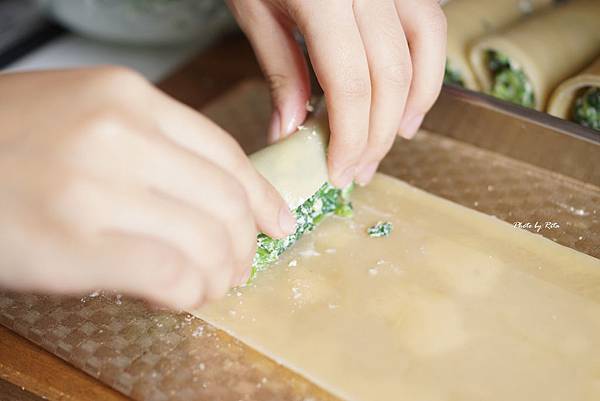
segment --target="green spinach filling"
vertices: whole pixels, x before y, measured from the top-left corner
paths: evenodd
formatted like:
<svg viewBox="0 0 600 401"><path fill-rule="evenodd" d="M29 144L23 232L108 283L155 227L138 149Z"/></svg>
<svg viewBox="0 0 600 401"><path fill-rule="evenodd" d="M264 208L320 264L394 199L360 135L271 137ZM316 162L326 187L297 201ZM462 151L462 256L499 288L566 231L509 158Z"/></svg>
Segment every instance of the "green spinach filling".
<svg viewBox="0 0 600 401"><path fill-rule="evenodd" d="M495 51L490 50L487 54L488 67L492 75L492 87L490 93L494 96L501 99L527 107L535 107L535 98L532 85L528 78L521 68L515 64L506 56Z"/></svg>
<svg viewBox="0 0 600 401"><path fill-rule="evenodd" d="M277 260L281 254L289 248L306 233L311 231L326 217L333 214L344 217L352 217L352 206L350 202L350 194L353 188L353 184L344 189L338 189L326 182L315 194L294 210L297 222L295 233L283 239L274 239L263 233L258 234L257 239L257 250L253 261L250 281L254 278L258 272L265 270L268 266Z"/></svg>
<svg viewBox="0 0 600 401"><path fill-rule="evenodd" d="M367 232L369 236L374 238L385 237L389 236L391 234L393 227L392 223L388 222L378 222L378 223L368 229Z"/></svg>
<svg viewBox="0 0 600 401"><path fill-rule="evenodd" d="M596 130L600 130L600 87L587 87L582 95L577 98L573 107L572 120L579 124Z"/></svg>
<svg viewBox="0 0 600 401"><path fill-rule="evenodd" d="M464 81L461 74L456 70L450 67L447 61L445 67L444 83L447 84L455 85L463 87L465 86Z"/></svg>

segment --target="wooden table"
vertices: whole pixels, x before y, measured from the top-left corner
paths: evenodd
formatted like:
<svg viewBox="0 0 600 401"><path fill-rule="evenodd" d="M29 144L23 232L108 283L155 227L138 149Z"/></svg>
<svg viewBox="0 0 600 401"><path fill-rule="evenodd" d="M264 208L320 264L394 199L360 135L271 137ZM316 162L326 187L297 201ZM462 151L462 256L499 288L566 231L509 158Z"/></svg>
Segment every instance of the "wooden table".
<svg viewBox="0 0 600 401"><path fill-rule="evenodd" d="M27 340L0 325L0 401L14 401L64 400L77 401L89 400L120 401L129 399ZM159 84L160 88L172 96L196 109L200 109L205 104L243 80L249 78L260 77L261 73L248 42L239 34L234 34L224 38L213 47L203 53Z"/></svg>

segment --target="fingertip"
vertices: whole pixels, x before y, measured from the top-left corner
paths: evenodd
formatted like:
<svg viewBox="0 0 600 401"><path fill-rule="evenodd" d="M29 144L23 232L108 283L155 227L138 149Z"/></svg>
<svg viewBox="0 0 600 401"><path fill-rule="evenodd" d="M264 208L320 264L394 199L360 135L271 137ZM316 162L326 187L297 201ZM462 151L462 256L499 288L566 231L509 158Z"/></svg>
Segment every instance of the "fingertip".
<svg viewBox="0 0 600 401"><path fill-rule="evenodd" d="M422 114L410 115L409 113L403 121L400 128L399 135L404 138L409 140L413 138L417 133L424 119L424 115Z"/></svg>
<svg viewBox="0 0 600 401"><path fill-rule="evenodd" d="M338 188L345 188L352 183L356 175L357 170L355 166L350 166L339 172L334 171L331 177L331 181L334 186Z"/></svg>
<svg viewBox="0 0 600 401"><path fill-rule="evenodd" d="M281 206L278 217L279 227L284 237L285 236L290 235L294 233L296 229L296 218L285 204Z"/></svg>
<svg viewBox="0 0 600 401"><path fill-rule="evenodd" d="M279 111L277 109L273 111L268 135L268 140L269 144L275 143L279 140L281 133L281 119Z"/></svg>
<svg viewBox="0 0 600 401"><path fill-rule="evenodd" d="M165 292L166 299L165 303L170 307L179 310L184 310L194 308L202 305L205 299L205 281L190 267L186 267L186 272L178 281L177 285L169 290L161 289Z"/></svg>
<svg viewBox="0 0 600 401"><path fill-rule="evenodd" d="M237 279L235 283L235 287L244 287L248 282L249 281L252 274L252 267L251 267L243 271L242 273Z"/></svg>
<svg viewBox="0 0 600 401"><path fill-rule="evenodd" d="M358 185L363 186L368 185L371 181L378 167L379 163L377 162L371 162L362 167L358 172L356 176L356 181Z"/></svg>

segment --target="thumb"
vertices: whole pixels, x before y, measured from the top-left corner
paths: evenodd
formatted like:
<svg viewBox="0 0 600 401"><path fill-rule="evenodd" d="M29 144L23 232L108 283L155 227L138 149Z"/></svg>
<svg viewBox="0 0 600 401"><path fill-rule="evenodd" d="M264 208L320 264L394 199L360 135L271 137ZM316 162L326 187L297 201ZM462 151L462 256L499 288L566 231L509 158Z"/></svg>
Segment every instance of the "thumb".
<svg viewBox="0 0 600 401"><path fill-rule="evenodd" d="M306 61L298 43L294 39L291 26L288 19L280 12L270 8L262 2L246 1L231 2L233 11L242 29L246 34L253 48L270 87L273 106L269 135L269 141L274 142L294 132L307 116L306 104L310 97L310 87L308 71Z"/></svg>

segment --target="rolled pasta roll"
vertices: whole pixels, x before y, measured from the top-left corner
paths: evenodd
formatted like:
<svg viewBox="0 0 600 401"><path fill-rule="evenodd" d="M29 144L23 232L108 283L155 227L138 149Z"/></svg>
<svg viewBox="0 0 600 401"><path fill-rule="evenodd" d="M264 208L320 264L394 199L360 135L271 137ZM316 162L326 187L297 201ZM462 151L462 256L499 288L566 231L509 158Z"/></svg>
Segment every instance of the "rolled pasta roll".
<svg viewBox="0 0 600 401"><path fill-rule="evenodd" d="M447 60L445 82L459 85L474 90L478 90L479 86L473 73L469 62L468 50L473 41L478 38L495 31L517 20L526 14L550 4L553 0L452 0L443 6L448 25Z"/></svg>
<svg viewBox="0 0 600 401"><path fill-rule="evenodd" d="M252 263L251 279L259 272L265 269L307 232L312 231L326 216L335 215L346 217L351 215L350 193L353 185L343 189L334 188L328 181L327 156L327 148L329 137L328 119L324 106L321 106L296 132L282 140L251 155L250 159L254 166L274 187L282 196L296 217L296 229L294 233L282 239L274 239L261 232L257 237L257 249Z"/></svg>
<svg viewBox="0 0 600 401"><path fill-rule="evenodd" d="M579 74L565 81L556 88L551 97L547 109L548 113L557 117L573 121L596 130L600 130L600 56L591 65Z"/></svg>
<svg viewBox="0 0 600 401"><path fill-rule="evenodd" d="M479 39L470 51L470 59L475 73L483 91L505 100L543 111L551 92L560 82L585 67L600 51L600 0L573 0L534 15L521 22L492 35Z"/></svg>

